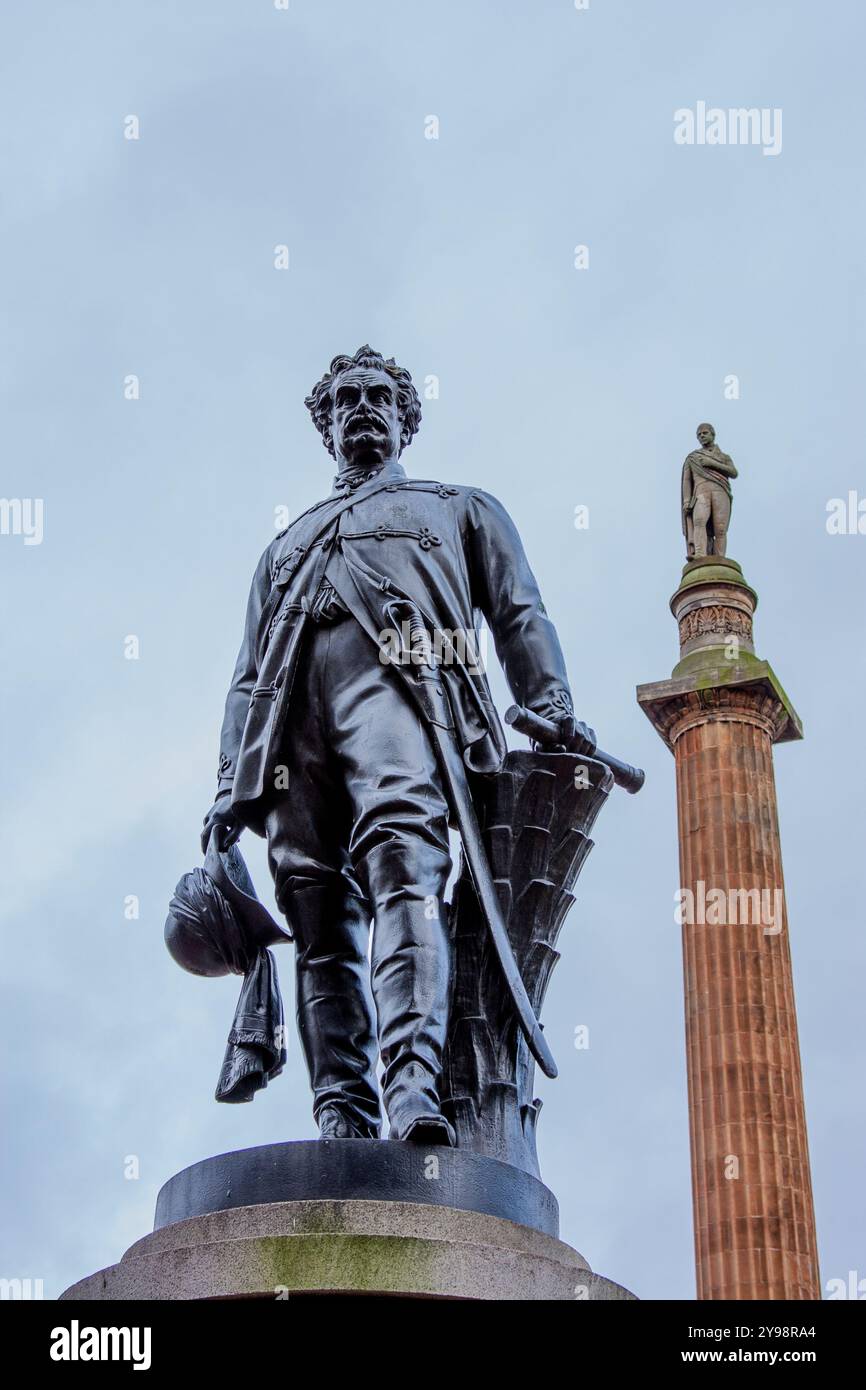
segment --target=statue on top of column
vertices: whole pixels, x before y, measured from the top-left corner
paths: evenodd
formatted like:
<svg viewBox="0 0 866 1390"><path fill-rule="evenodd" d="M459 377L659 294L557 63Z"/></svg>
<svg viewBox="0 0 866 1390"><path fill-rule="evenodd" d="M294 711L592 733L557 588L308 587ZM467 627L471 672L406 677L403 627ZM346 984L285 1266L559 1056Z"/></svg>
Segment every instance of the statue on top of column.
<svg viewBox="0 0 866 1390"><path fill-rule="evenodd" d="M701 447L689 453L684 462L682 474L682 523L687 545L687 559L703 558L711 554L725 557L727 536L732 502L732 491L729 479L737 478L737 470L730 457L716 445L714 426L702 422L695 431Z"/></svg>

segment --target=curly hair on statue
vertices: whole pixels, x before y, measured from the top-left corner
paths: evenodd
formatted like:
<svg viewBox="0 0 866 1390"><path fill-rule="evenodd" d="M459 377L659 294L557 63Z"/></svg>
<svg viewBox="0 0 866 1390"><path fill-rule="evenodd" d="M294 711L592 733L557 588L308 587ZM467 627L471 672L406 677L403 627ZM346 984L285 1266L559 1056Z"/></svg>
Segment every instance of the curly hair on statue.
<svg viewBox="0 0 866 1390"><path fill-rule="evenodd" d="M401 450L407 446L419 429L421 418L420 400L408 371L397 366L394 358L386 359L366 343L353 356L339 355L333 358L329 370L313 388L305 403L329 453L335 457L331 428L332 392L336 378L342 373L357 367L377 369L386 372L397 384L397 402L402 424L401 437Z"/></svg>

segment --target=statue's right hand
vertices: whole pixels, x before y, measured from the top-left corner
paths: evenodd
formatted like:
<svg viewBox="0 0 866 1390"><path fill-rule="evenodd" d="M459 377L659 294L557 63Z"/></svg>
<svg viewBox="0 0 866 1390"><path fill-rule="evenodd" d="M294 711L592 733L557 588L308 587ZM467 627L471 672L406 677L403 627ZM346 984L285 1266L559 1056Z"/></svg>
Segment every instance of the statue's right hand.
<svg viewBox="0 0 866 1390"><path fill-rule="evenodd" d="M231 792L227 790L220 793L205 817L201 838L202 852L206 855L211 834L217 826L223 827L222 848L227 849L237 841L243 829L231 809Z"/></svg>

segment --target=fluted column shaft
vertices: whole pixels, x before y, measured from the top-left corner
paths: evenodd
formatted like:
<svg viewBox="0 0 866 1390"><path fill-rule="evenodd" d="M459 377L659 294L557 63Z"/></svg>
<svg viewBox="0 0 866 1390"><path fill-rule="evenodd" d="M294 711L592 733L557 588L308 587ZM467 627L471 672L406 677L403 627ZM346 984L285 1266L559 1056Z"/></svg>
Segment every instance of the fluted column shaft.
<svg viewBox="0 0 866 1390"><path fill-rule="evenodd" d="M808 1150L770 734L766 719L757 711L724 718L708 713L674 735L682 887L693 893L694 911L685 913L682 927L691 1154L698 1298L705 1299L807 1299L820 1297ZM748 899L740 890L757 890Z"/></svg>

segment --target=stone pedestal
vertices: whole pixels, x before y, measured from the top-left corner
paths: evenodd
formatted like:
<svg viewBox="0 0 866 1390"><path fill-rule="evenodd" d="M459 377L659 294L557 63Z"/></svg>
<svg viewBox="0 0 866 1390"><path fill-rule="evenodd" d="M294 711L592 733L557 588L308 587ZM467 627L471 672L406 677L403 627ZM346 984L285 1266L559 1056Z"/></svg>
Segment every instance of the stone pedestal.
<svg viewBox="0 0 866 1390"><path fill-rule="evenodd" d="M558 1210L552 1194L539 1180L506 1164L465 1152L381 1141L333 1140L263 1146L206 1160L171 1178L159 1194L154 1232L132 1245L120 1262L70 1286L62 1300L195 1300L297 1297L340 1293L482 1300L633 1300L629 1291L592 1272L584 1258L558 1239Z"/></svg>
<svg viewBox="0 0 866 1390"><path fill-rule="evenodd" d="M681 878L687 1062L698 1297L704 1299L820 1299L816 1238L771 745L803 737L800 721L771 667L754 655L752 620L757 598L735 561L712 556L687 563L670 607L679 625L681 659L669 680L638 687L637 699L675 757Z"/></svg>

